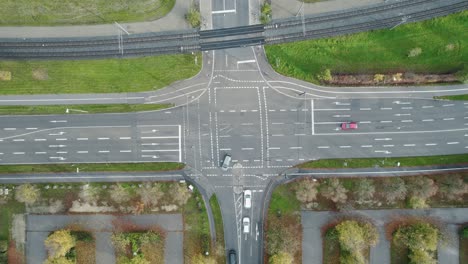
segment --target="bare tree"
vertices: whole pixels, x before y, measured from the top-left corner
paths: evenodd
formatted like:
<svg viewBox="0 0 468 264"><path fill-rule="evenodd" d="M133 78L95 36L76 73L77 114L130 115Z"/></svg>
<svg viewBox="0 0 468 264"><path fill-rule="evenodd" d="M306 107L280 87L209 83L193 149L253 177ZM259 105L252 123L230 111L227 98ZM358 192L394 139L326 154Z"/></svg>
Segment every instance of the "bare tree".
<svg viewBox="0 0 468 264"><path fill-rule="evenodd" d="M433 196L437 193L438 188L435 184L433 180L427 177L419 176L415 176L417 177L411 177L407 179L407 188L410 195L416 197L423 199L427 199Z"/></svg>
<svg viewBox="0 0 468 264"><path fill-rule="evenodd" d="M131 196L128 190L120 184L117 184L112 186L112 190L110 192L110 198L117 203L123 203L128 202L131 198Z"/></svg>
<svg viewBox="0 0 468 264"><path fill-rule="evenodd" d="M31 205L35 203L40 197L40 190L34 186L30 184L23 184L19 186L18 186L15 191L15 197L17 201L22 202L28 205Z"/></svg>
<svg viewBox="0 0 468 264"><path fill-rule="evenodd" d="M403 179L399 177L392 177L383 180L383 185L384 189L382 190L382 194L385 198L387 202L387 203L392 204L396 202L398 200L403 200L406 198L407 190L405 183Z"/></svg>
<svg viewBox="0 0 468 264"><path fill-rule="evenodd" d="M297 183L295 187L296 198L301 202L304 203L309 203L315 200L318 192L317 187L318 187L318 183L317 182L312 180L312 179L307 178L298 182Z"/></svg>
<svg viewBox="0 0 468 264"><path fill-rule="evenodd" d="M439 187L439 191L442 196L450 200L459 200L461 199L463 195L468 193L468 184L465 183L460 175L456 174L457 175L445 175L440 177L436 180Z"/></svg>
<svg viewBox="0 0 468 264"><path fill-rule="evenodd" d="M375 191L374 181L370 179L364 179L366 178L362 179L358 179L355 188L355 194L357 197L357 202L360 203L371 200L373 198Z"/></svg>
<svg viewBox="0 0 468 264"><path fill-rule="evenodd" d="M146 206L154 206L158 204L159 200L163 197L164 193L163 193L159 184L157 184L153 186L147 186L141 189L139 193L141 198L141 200L144 204Z"/></svg>
<svg viewBox="0 0 468 264"><path fill-rule="evenodd" d="M335 178L331 178L326 180L321 184L320 189L320 194L326 198L331 200L336 203L342 203L346 202L347 198L347 191L343 186L339 180L339 179Z"/></svg>
<svg viewBox="0 0 468 264"><path fill-rule="evenodd" d="M188 189L185 184L179 184L177 183L172 185L170 192L174 201L180 206L182 206L186 204L188 200L191 196L191 192Z"/></svg>

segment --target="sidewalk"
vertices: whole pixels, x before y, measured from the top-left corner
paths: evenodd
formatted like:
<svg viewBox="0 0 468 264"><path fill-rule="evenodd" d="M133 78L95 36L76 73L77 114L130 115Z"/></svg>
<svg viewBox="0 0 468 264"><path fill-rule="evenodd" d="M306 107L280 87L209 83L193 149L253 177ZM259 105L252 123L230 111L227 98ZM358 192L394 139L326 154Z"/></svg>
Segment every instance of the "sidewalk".
<svg viewBox="0 0 468 264"><path fill-rule="evenodd" d="M31 26L17 27L13 26L5 27L0 27L0 38L43 38L78 37L101 36L110 36L115 35L117 39L118 29L115 24L104 24L100 25L89 25L67 26L47 26L43 27L39 26ZM190 7L191 1L183 0L177 0L173 9L164 17L155 21L128 23L120 23L130 34L141 33L165 31L170 31L190 29L191 28L187 23L184 18Z"/></svg>
<svg viewBox="0 0 468 264"><path fill-rule="evenodd" d="M438 263L451 264L459 264L459 247L457 230L462 223L468 222L468 208L439 208L435 209L420 210L402 209L378 210L360 210L352 211L352 215L359 215L368 218L376 224L379 235L379 242L375 247L371 248L370 255L370 264L390 264L390 242L386 239L385 232L385 225L391 221L395 217L404 215L413 216L422 216L439 220L447 225L450 239L448 245L439 245L438 252ZM314 260L314 263L321 263L323 258L322 253L322 240L321 229L325 224L338 217L343 215L347 215L346 213L326 211L322 212L310 211L302 211L303 238L303 256L302 254L303 263L310 263L306 260Z"/></svg>

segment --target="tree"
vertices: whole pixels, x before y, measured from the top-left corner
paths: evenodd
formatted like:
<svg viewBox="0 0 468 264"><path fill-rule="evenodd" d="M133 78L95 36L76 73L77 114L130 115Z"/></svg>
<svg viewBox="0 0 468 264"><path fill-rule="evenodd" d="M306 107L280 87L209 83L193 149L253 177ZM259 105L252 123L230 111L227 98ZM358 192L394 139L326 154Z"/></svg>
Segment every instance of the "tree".
<svg viewBox="0 0 468 264"><path fill-rule="evenodd" d="M410 195L413 196L418 197L425 200L436 194L438 189L433 180L427 177L419 176L415 176L417 177L410 177L407 181L407 189Z"/></svg>
<svg viewBox="0 0 468 264"><path fill-rule="evenodd" d="M47 259L42 263L45 264L74 264L76 263L72 261L63 256L64 257L60 257L52 259Z"/></svg>
<svg viewBox="0 0 468 264"><path fill-rule="evenodd" d="M298 182L295 189L296 197L300 202L304 203L308 203L314 201L316 198L318 190L317 191L318 184L317 182L312 180L313 179L305 179Z"/></svg>
<svg viewBox="0 0 468 264"><path fill-rule="evenodd" d="M142 188L140 192L140 197L145 206L153 206L157 205L159 201L163 196L164 194L161 189L159 184L156 184L156 185L148 187L149 188Z"/></svg>
<svg viewBox="0 0 468 264"><path fill-rule="evenodd" d="M440 234L438 229L434 227L428 223L419 222L411 225L401 227L395 232L394 237L394 243L401 244L413 251L418 250L428 250L432 251L436 250Z"/></svg>
<svg viewBox="0 0 468 264"><path fill-rule="evenodd" d="M192 256L190 262L192 264L216 264L216 259L215 259L212 257L208 257L203 255L199 253Z"/></svg>
<svg viewBox="0 0 468 264"><path fill-rule="evenodd" d="M355 187L355 193L357 197L357 201L360 203L370 200L373 198L375 191L374 181L370 179L359 179Z"/></svg>
<svg viewBox="0 0 468 264"><path fill-rule="evenodd" d="M461 198L464 194L468 193L468 184L465 183L460 175L445 175L438 178L437 177L437 181L439 188L439 193L444 197L450 200L456 200L461 199Z"/></svg>
<svg viewBox="0 0 468 264"><path fill-rule="evenodd" d="M328 199L329 199L336 203L344 203L347 199L347 194L346 196L347 191L343 186L339 180L340 179L334 178L333 178L325 180L320 187L320 191L321 195Z"/></svg>
<svg viewBox="0 0 468 264"><path fill-rule="evenodd" d="M110 198L115 202L121 204L119 203L124 203L129 201L131 198L130 194L127 189L120 184L117 184L112 186L112 191L110 191Z"/></svg>
<svg viewBox="0 0 468 264"><path fill-rule="evenodd" d="M290 254L286 252L280 252L276 254L269 258L269 263L272 264L292 264L294 260L293 256Z"/></svg>
<svg viewBox="0 0 468 264"><path fill-rule="evenodd" d="M352 220L347 220L339 224L335 227L337 231L338 235L338 239L340 243L340 247L344 250L354 254L354 253L359 252L364 249L370 246L374 246L377 242L378 238L378 233L374 226L368 223L354 221Z"/></svg>
<svg viewBox="0 0 468 264"><path fill-rule="evenodd" d="M427 251L423 250L412 250L408 255L408 256L410 260L410 264L437 264L437 260L434 259Z"/></svg>
<svg viewBox="0 0 468 264"><path fill-rule="evenodd" d="M58 230L49 235L45 242L44 241L45 246L48 251L49 257L51 259L62 257L66 255L68 251L76 245L76 242L73 236L71 235L70 230Z"/></svg>
<svg viewBox="0 0 468 264"><path fill-rule="evenodd" d="M185 185L186 184L173 184L170 191L168 192L172 194L172 196L173 200L180 206L182 206L186 204L188 200L191 196L191 193Z"/></svg>
<svg viewBox="0 0 468 264"><path fill-rule="evenodd" d="M408 206L411 208L416 209L421 209L428 208L428 206L425 199L414 196L410 198L409 198L408 202Z"/></svg>
<svg viewBox="0 0 468 264"><path fill-rule="evenodd" d="M28 183L29 184L23 184L17 187L15 191L15 197L17 201L22 202L28 205L31 205L35 203L40 197L40 190L34 186Z"/></svg>
<svg viewBox="0 0 468 264"><path fill-rule="evenodd" d="M111 241L114 246L116 250L116 251L125 252L127 247L130 245L130 239L123 233L113 233L111 237Z"/></svg>
<svg viewBox="0 0 468 264"><path fill-rule="evenodd" d="M395 203L397 200L401 200L405 199L407 193L407 189L405 183L403 179L399 177L392 177L390 178L384 179L383 182L384 190L382 190L382 193L388 203L391 204Z"/></svg>

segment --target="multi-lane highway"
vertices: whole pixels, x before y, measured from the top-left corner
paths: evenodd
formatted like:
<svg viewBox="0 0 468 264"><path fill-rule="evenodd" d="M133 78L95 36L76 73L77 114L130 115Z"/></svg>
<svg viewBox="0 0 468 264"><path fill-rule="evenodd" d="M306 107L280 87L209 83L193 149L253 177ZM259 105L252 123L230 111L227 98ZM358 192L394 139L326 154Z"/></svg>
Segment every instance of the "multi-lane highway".
<svg viewBox="0 0 468 264"><path fill-rule="evenodd" d="M131 102L136 103L175 103L177 107L165 110L141 113L84 115L69 114L49 116L0 116L0 164L39 163L64 163L166 161L184 162L188 165L185 173L202 187L218 196L223 216L226 250L236 249L240 263L262 263L264 194L272 179L291 166L311 159L349 157L380 157L464 153L468 152L468 103L461 101L440 101L431 99L435 95L468 93L467 85L450 86L363 88L339 88L321 87L278 75L268 65L261 46L203 52L203 68L198 76L156 92L131 94L95 95L70 95L12 96L0 98L0 104L113 103ZM213 28L247 26L250 12L245 1L224 2L213 1ZM244 209L242 192L246 189L252 190L252 208ZM344 131L339 129L340 123L354 120L358 125L358 130ZM232 155L233 165L226 171L221 170L220 165L225 154ZM251 229L247 234L242 233L241 222L243 217L250 217Z"/></svg>

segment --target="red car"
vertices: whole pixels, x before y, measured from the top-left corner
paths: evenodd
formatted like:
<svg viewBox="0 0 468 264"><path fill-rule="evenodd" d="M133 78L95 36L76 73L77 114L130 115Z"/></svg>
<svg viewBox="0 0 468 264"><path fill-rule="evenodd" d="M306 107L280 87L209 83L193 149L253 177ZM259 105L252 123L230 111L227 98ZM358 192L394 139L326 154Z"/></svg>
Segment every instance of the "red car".
<svg viewBox="0 0 468 264"><path fill-rule="evenodd" d="M344 130L353 130L358 128L358 126L357 122L343 122L341 125L341 129Z"/></svg>

